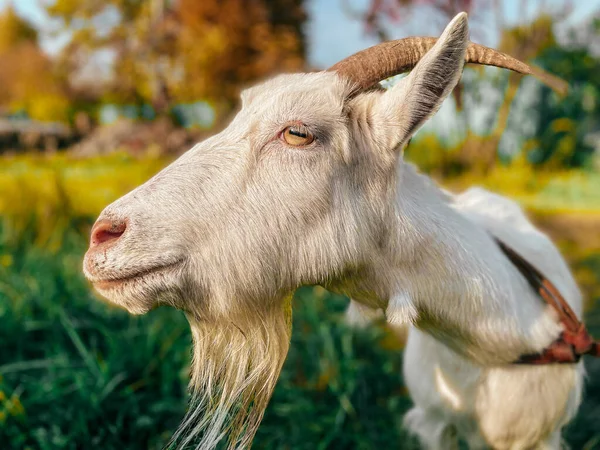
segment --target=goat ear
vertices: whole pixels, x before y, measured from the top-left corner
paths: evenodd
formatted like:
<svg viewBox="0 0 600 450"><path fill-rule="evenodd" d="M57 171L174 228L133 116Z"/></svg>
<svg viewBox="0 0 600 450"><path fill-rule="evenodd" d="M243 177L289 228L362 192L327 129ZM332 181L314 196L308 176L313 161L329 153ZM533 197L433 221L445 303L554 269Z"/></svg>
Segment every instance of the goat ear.
<svg viewBox="0 0 600 450"><path fill-rule="evenodd" d="M463 12L457 15L446 28L436 43L414 68L410 74L382 95L377 103L378 115L384 125L385 135L382 140L391 148L402 148L426 120L437 112L443 101L452 91L458 82L462 73L468 40L468 27L467 14Z"/></svg>

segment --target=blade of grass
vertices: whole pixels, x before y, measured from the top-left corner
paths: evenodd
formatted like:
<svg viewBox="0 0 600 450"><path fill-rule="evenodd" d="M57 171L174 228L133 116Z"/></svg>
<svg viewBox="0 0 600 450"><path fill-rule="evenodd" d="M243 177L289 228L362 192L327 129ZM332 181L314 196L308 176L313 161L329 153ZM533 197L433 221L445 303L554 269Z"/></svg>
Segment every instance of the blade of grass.
<svg viewBox="0 0 600 450"><path fill-rule="evenodd" d="M60 321L68 336L82 358L84 362L90 371L97 379L99 384L104 384L104 378L100 368L96 360L86 347L76 330L71 321L67 316L64 310L60 309L59 313Z"/></svg>

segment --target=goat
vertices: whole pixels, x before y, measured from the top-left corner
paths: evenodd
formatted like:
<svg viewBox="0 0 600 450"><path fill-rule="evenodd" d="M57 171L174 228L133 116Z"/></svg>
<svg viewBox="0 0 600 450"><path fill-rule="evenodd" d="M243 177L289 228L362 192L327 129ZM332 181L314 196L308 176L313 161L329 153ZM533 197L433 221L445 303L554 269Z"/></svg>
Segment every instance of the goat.
<svg viewBox="0 0 600 450"><path fill-rule="evenodd" d="M351 297L359 314L382 310L390 324L411 326L405 353L405 380L415 404L404 423L430 449L455 448L459 435L473 448L490 446L496 449L560 448L560 428L574 416L581 398L583 364L513 365L520 355L542 351L563 331L553 310L541 302L522 275L500 250L493 237L501 239L549 275L580 316L582 298L565 262L548 238L534 228L514 202L478 188L453 197L401 159L404 147L415 132L438 108L459 81L465 62L493 65L531 74L529 66L493 50L469 42L467 16L462 12L451 21L440 38L409 38L366 49L323 72L281 75L243 92L241 109L224 131L199 144L140 187L105 208L92 230L90 247L84 259L84 273L100 294L136 315L162 304L183 309L191 325L194 345L191 381L192 402L188 415L173 440L182 448L196 441L198 449L209 450L224 442L230 448L249 448L273 390L288 349L291 330L291 294L302 285L318 284ZM411 70L408 75L387 91L376 86L383 78Z"/></svg>

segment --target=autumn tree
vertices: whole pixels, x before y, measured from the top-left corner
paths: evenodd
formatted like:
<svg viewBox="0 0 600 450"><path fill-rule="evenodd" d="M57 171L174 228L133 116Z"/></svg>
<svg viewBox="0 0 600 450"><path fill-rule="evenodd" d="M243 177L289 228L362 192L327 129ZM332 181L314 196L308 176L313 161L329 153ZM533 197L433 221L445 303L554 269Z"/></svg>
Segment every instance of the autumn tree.
<svg viewBox="0 0 600 450"><path fill-rule="evenodd" d="M71 38L61 54L61 64L65 71L74 74L72 82L82 84L103 84L107 101L134 105L152 104L158 113L166 112L175 103L203 100L211 101L221 110L228 111L236 102L240 87L274 72L299 69L303 65L305 48L302 27L306 17L300 0L170 0L83 0L76 2L69 0L57 0L46 9L50 16L58 21L58 27L70 29ZM94 64L99 70L89 70Z"/></svg>
<svg viewBox="0 0 600 450"><path fill-rule="evenodd" d="M68 115L69 104L61 85L53 74L52 63L48 57L43 53L38 44L36 30L16 13L13 7L9 6L0 15L0 73L0 108L5 112L25 111L33 119L57 121L66 120Z"/></svg>
<svg viewBox="0 0 600 450"><path fill-rule="evenodd" d="M179 0L178 5L178 15L181 25L177 46L184 68L184 75L175 87L177 97L183 100L198 98L225 99L230 103L235 102L240 88L271 73L300 70L304 63L305 45L302 27L306 17L300 0L257 1L241 0L207 1Z"/></svg>

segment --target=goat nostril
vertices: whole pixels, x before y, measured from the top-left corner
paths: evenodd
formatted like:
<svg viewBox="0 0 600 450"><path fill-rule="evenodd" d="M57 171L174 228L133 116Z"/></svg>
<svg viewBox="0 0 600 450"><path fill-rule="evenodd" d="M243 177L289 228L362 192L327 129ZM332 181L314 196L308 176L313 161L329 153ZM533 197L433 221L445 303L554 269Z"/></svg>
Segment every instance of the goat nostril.
<svg viewBox="0 0 600 450"><path fill-rule="evenodd" d="M114 244L124 233L126 229L126 222L122 221L100 220L93 226L91 234L91 240L90 247L96 247L107 242L107 245Z"/></svg>

